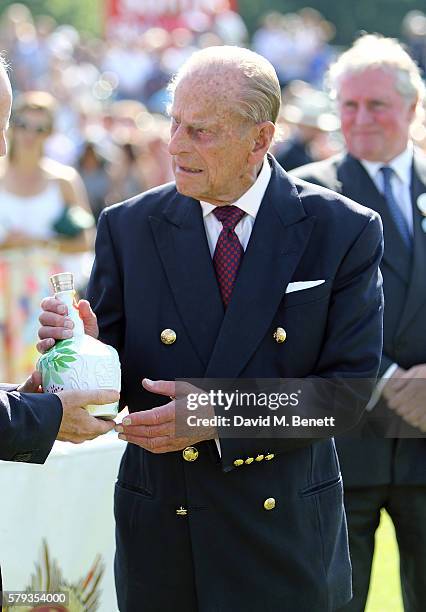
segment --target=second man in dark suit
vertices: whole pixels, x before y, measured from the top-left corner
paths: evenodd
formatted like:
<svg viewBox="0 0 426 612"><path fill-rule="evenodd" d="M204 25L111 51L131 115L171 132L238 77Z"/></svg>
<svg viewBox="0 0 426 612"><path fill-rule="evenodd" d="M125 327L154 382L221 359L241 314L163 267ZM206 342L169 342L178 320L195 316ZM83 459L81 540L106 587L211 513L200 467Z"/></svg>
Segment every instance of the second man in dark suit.
<svg viewBox="0 0 426 612"><path fill-rule="evenodd" d="M426 597L426 441L422 436L426 429L426 224L426 157L414 148L408 133L424 98L424 86L416 65L396 41L366 34L331 67L330 83L336 95L347 152L331 159L299 168L294 175L337 191L379 212L384 224L385 249L382 265L385 299L384 322L384 344L380 373L381 379L370 403L371 414L362 427L363 439L342 439L337 443L343 474L353 570L354 599L343 610L350 612L363 612L367 598L374 547L374 535L380 521L380 510L385 508L393 520L399 545L402 589L405 611L417 612L424 608Z"/></svg>

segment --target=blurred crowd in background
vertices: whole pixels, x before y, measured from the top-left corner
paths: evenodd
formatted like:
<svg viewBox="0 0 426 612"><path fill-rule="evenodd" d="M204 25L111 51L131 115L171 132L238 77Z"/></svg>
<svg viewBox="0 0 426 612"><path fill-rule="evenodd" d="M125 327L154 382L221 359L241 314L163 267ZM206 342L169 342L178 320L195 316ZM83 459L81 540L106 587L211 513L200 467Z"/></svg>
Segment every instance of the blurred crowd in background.
<svg viewBox="0 0 426 612"><path fill-rule="evenodd" d="M290 15L272 12L264 16L251 38L242 17L221 0L218 11L187 11L164 23L153 25L140 32L110 32L101 39L82 35L73 26L57 24L51 16L34 16L25 4L11 4L0 16L0 49L9 65L15 101L9 132L9 154L0 164L0 380L19 381L33 369L40 298L49 293L48 278L52 272L67 269L74 272L79 290L83 294L92 262L96 220L105 206L128 198L173 178L168 153L167 82L193 50L219 44L245 45L268 58L276 69L283 89L283 103L280 121L281 138L274 146L273 152L286 170L338 153L342 146L338 120L324 85L324 76L329 65L341 50L333 45L335 27L316 10L308 7ZM401 37L422 69L426 70L426 16L419 11L410 11L402 23ZM413 125L413 137L419 146L426 147L426 126Z"/></svg>

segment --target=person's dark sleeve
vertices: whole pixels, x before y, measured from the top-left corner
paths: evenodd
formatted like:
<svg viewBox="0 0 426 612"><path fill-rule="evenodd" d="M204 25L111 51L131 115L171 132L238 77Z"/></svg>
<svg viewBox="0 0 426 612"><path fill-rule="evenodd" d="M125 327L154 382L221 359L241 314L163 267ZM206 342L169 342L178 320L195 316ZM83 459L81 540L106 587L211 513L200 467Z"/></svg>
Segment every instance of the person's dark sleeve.
<svg viewBox="0 0 426 612"><path fill-rule="evenodd" d="M396 361L392 359L383 353L381 358L381 362L379 371L378 376L379 379L383 376L392 364Z"/></svg>
<svg viewBox="0 0 426 612"><path fill-rule="evenodd" d="M58 433L62 418L62 405L58 396L54 394L44 394L20 393L16 391L7 391L3 385L0 390L0 460L34 463L44 463L53 445Z"/></svg>

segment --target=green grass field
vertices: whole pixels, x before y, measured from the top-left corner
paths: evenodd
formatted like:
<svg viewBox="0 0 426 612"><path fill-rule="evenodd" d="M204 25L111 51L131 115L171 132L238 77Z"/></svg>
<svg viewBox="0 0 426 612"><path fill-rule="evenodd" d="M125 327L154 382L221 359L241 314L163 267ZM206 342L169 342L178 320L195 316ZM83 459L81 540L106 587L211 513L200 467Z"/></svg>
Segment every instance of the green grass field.
<svg viewBox="0 0 426 612"><path fill-rule="evenodd" d="M376 535L376 549L373 564L372 577L367 605L366 612L403 612L399 575L399 558L393 525L389 517L386 512L382 512L381 523Z"/></svg>

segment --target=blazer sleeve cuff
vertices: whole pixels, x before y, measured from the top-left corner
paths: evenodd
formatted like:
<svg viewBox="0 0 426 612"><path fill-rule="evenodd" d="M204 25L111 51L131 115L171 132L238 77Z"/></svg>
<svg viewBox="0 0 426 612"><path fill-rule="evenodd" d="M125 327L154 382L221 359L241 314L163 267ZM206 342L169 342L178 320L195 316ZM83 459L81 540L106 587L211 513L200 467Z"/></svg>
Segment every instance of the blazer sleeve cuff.
<svg viewBox="0 0 426 612"><path fill-rule="evenodd" d="M386 370L382 376L379 380L373 392L370 400L366 407L366 411L371 411L375 407L379 400L382 394L384 388L388 381L393 375L398 368L398 364L392 363Z"/></svg>
<svg viewBox="0 0 426 612"><path fill-rule="evenodd" d="M7 394L9 406L9 416L2 433L3 441L0 458L6 460L41 464L45 462L51 450L58 433L62 418L62 402L56 394L40 394L11 392ZM2 422L6 415L2 414Z"/></svg>

